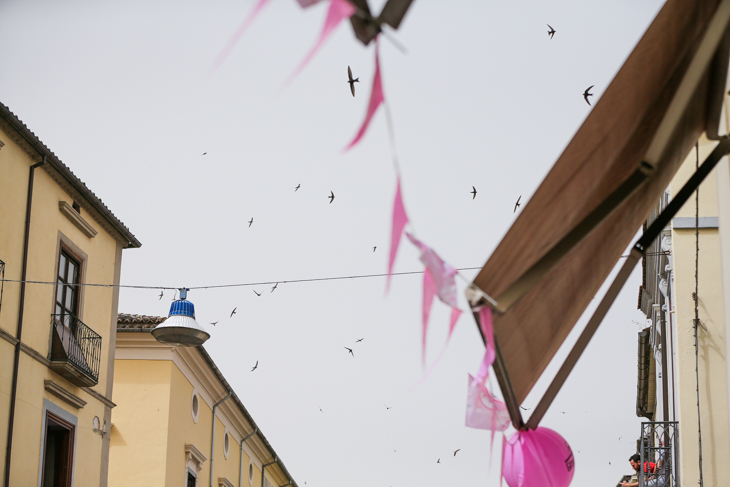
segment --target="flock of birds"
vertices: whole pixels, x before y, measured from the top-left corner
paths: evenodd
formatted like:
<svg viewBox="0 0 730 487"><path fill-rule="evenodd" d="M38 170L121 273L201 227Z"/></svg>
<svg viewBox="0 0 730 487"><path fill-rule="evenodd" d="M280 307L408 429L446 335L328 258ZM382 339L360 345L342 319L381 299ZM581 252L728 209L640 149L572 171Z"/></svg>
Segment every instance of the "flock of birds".
<svg viewBox="0 0 730 487"><path fill-rule="evenodd" d="M353 98L355 95L355 83L359 83L359 77L354 79L351 68L349 65L347 69L348 78L347 82L349 85ZM588 98L594 95L589 91L595 86L593 84L584 91L583 96L588 105L592 106ZM548 34L551 40L557 31L548 24L545 24L549 27ZM520 195L515 204L513 211L514 214L521 205L520 201L522 195ZM327 198L330 200L328 204L332 204L335 198L335 194L332 190ZM345 350L354 358L354 352L352 348L344 346ZM473 201L478 193L474 185L470 194L472 194ZM259 362L258 359L250 371L252 372L258 369ZM248 223L249 229L255 220L252 216ZM277 288L279 283L277 283L270 289L272 294ZM229 318L236 314L237 307L235 307L230 314ZM293 191L296 192L300 189L301 184L297 184ZM364 338L360 338L355 341L355 343L363 342ZM460 450L458 448L453 453L454 458ZM256 295L259 297L263 294L253 290ZM160 301L165 292L161 291L159 297ZM216 326L217 322L210 322L210 325ZM441 464L441 458L438 458L436 463ZM387 411L393 407L385 405ZM373 252L376 251L377 246L373 246ZM528 411L529 409L521 407L523 410ZM325 413L320 406L320 412ZM203 156L208 154L204 151ZM562 410L561 414L566 414ZM393 451L398 452L395 448Z"/></svg>

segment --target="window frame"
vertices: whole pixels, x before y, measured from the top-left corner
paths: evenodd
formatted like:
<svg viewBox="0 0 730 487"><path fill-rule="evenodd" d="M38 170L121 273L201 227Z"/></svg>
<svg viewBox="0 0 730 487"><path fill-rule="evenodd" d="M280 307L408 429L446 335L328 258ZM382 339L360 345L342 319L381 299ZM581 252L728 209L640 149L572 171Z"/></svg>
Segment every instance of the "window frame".
<svg viewBox="0 0 730 487"><path fill-rule="evenodd" d="M76 267L76 275L74 284L83 284L84 259L75 252L67 245L61 242L56 265L56 283L54 297L54 314L62 316L69 314L80 319L81 295L82 291L81 286L68 286L69 281L68 274L69 263L73 263ZM72 301L70 310L66 307L67 295L67 291L70 287L72 291ZM62 275L61 264L64 259L64 263L63 278ZM61 293L61 300L59 303L59 288ZM66 325L65 319L61 321Z"/></svg>

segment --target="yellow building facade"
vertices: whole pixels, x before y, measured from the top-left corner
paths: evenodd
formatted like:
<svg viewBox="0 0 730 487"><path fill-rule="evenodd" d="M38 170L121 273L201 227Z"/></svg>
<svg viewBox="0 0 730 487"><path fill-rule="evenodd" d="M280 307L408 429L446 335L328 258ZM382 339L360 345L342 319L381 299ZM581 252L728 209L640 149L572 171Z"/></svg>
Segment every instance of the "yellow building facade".
<svg viewBox="0 0 730 487"><path fill-rule="evenodd" d="M112 413L111 444L109 471L109 485L115 487L138 486L202 487L275 487L296 485L283 463L203 347L175 347L157 342L150 332L166 318L120 314L118 320L113 398L116 405Z"/></svg>
<svg viewBox="0 0 730 487"><path fill-rule="evenodd" d="M0 103L0 277L6 280L0 284L0 466L4 486L106 486L107 480L112 394L118 293L123 249L140 247L140 243L97 197L6 107ZM82 286L89 283L104 284L100 287Z"/></svg>
<svg viewBox="0 0 730 487"><path fill-rule="evenodd" d="M646 417L656 435L643 440L654 443L649 460L657 461L663 448L662 439L671 437L674 441L665 451L672 454L672 485L697 485L700 479L700 463L702 482L706 487L730 485L730 436L728 382L728 325L730 273L726 270L730 256L726 250L730 245L730 168L725 156L699 187L699 201L695 192L674 217L671 224L649 250L644 260L644 280L639 296L639 306L647 317L647 328L639 335L639 382L637 402L637 415ZM696 149L692 150L673 179L665 197L659 204L648 223L685 184L718 143L702 136ZM700 324L697 329L697 346L695 346L695 307ZM665 428L663 422L676 422L676 426L665 427L672 433L664 436ZM646 350L642 355L642 343Z"/></svg>

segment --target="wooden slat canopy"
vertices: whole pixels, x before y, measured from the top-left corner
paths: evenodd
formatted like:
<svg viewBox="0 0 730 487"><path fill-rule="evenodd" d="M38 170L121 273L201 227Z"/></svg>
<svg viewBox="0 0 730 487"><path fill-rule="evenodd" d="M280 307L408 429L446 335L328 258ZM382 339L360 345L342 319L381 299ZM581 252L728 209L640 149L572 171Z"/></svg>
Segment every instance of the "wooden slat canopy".
<svg viewBox="0 0 730 487"><path fill-rule="evenodd" d="M494 368L511 411L524 400L619 259L703 131L716 134L727 74L727 32L730 15L730 0L668 0L576 134L473 282L490 300L494 309L494 330L499 356Z"/></svg>

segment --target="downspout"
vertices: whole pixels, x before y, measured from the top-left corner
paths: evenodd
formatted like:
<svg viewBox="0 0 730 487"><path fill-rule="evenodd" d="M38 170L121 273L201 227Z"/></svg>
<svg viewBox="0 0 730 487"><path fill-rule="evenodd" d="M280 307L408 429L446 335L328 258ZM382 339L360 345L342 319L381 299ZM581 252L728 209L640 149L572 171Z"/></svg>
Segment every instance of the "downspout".
<svg viewBox="0 0 730 487"><path fill-rule="evenodd" d="M254 428L253 432L251 433L241 440L240 445L240 452L239 475L239 487L241 487L242 483L242 470L243 450L243 446L245 442L247 440L258 432L258 427Z"/></svg>
<svg viewBox="0 0 730 487"><path fill-rule="evenodd" d="M211 447L210 464L209 487L213 487L213 477L214 455L214 446L216 423L216 410L218 406L231 397L233 391L229 391L227 395L222 399L214 404L212 411L212 426Z"/></svg>
<svg viewBox="0 0 730 487"><path fill-rule="evenodd" d="M265 472L265 468L276 463L278 463L278 457L274 457L274 459L272 462L262 465L262 472L261 487L264 487Z"/></svg>
<svg viewBox="0 0 730 487"><path fill-rule="evenodd" d="M20 289L17 331L16 335L17 341L15 348L13 368L13 376L10 403L10 410L9 414L4 477L4 487L10 487L10 471L12 448L15 407L17 392L18 374L21 346L25 292L25 283L27 275L27 265L32 202L32 198L34 178L34 170L38 167L45 165L47 161L45 154L40 162L30 166L27 197L22 267Z"/></svg>

